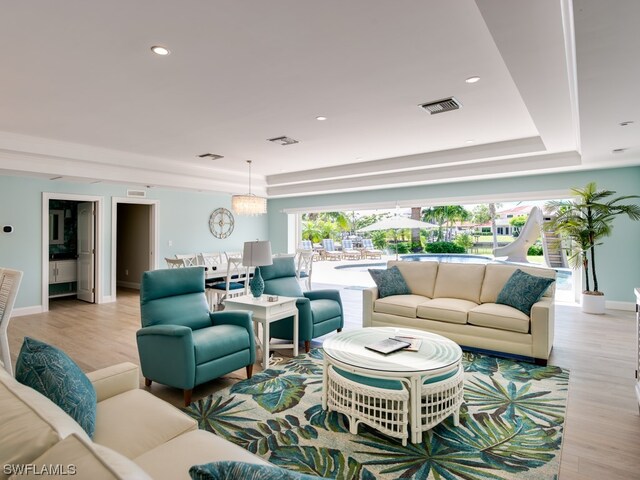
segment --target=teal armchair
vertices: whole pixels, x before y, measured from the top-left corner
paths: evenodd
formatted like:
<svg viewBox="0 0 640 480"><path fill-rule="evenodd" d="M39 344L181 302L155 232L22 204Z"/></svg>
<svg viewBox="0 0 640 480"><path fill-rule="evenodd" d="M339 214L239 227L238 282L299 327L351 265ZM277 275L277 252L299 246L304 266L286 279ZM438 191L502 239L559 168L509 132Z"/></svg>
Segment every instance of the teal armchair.
<svg viewBox="0 0 640 480"><path fill-rule="evenodd" d="M205 267L191 267L179 269L165 269L145 272L142 277L140 294L142 327L137 333L137 341L142 371L146 386L150 387L153 381L184 390L185 407L191 403L192 390L196 386L246 366L247 377L251 377L253 364L255 360L255 343L251 313L243 311L221 312L210 312L205 293Z"/></svg>
<svg viewBox="0 0 640 480"><path fill-rule="evenodd" d="M265 285L264 294L297 297L296 305L299 313L299 340L304 342L306 352L310 351L310 340L326 334L334 330L341 331L344 325L343 309L340 295L338 290L319 290L303 292L296 277L294 256L274 257L272 265L260 267L260 271ZM293 317L272 323L270 327L271 337L291 340L293 336Z"/></svg>

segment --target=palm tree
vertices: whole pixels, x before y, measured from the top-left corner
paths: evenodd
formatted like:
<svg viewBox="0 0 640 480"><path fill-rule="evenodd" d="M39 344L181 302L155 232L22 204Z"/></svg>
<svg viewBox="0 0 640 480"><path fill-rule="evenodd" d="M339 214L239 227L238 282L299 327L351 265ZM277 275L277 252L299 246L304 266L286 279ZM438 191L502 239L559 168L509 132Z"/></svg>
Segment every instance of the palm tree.
<svg viewBox="0 0 640 480"><path fill-rule="evenodd" d="M569 201L555 201L547 203L546 208L553 216L547 227L572 240L578 247L582 265L587 270L585 286L589 292L589 283L588 274L590 273L593 280L594 293L600 294L596 271L595 252L595 247L602 244L601 240L605 237L611 235L614 217L625 214L632 220L640 220L640 206L634 204L624 205L619 203L632 198L640 198L638 195L630 195L607 199L617 192L609 190L597 190L595 182L590 182L583 189L575 188L570 189L576 198Z"/></svg>

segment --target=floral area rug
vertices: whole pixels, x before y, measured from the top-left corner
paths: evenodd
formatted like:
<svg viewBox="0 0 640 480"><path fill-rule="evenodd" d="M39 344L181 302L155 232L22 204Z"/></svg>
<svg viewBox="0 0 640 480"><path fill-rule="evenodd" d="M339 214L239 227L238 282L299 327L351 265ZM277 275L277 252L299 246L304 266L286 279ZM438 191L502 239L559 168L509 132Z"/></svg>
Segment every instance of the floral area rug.
<svg viewBox="0 0 640 480"><path fill-rule="evenodd" d="M211 431L284 468L327 478L344 479L491 479L556 479L558 475L569 378L569 371L553 366L541 366L474 353L464 352L465 391L459 426L455 428L451 417L424 434L422 443L403 446L400 440L388 437L360 424L358 435L349 434L347 419L340 413L323 411L321 405L322 375L322 349L317 349L253 376L213 395L191 404L185 411L199 422L199 428Z"/></svg>

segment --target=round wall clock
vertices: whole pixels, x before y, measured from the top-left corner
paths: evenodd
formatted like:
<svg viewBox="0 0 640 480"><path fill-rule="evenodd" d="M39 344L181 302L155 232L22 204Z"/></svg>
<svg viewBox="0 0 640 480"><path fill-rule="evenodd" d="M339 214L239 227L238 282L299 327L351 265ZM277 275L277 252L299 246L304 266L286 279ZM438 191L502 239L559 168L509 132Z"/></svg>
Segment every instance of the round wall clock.
<svg viewBox="0 0 640 480"><path fill-rule="evenodd" d="M234 218L231 212L224 208L218 208L212 212L209 221L209 227L213 236L220 239L228 238L234 230Z"/></svg>

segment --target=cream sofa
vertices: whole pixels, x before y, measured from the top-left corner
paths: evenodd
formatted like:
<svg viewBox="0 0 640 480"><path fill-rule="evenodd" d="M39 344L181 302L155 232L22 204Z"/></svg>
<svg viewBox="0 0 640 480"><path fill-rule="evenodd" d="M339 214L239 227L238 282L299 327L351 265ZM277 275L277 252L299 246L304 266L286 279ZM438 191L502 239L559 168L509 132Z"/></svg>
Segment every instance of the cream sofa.
<svg viewBox="0 0 640 480"><path fill-rule="evenodd" d="M554 329L554 302L555 284L551 285L540 300L533 305L529 316L510 306L495 303L499 293L513 272L518 269L533 275L555 278L556 272L552 269L503 264L474 264L426 262L389 261L387 267L397 266L412 293L378 298L378 288L370 288L363 291L363 327L392 326L421 329L442 335L461 345L533 358L536 363L546 365L553 345Z"/></svg>
<svg viewBox="0 0 640 480"><path fill-rule="evenodd" d="M78 424L55 404L36 391L19 383L0 366L0 478L43 478L43 472L59 474L52 476L85 479L188 479L189 466L221 460L234 460L263 464L267 462L236 445L208 432L198 429L196 421L181 411L140 388L138 367L130 363L123 363L87 374L95 388L98 398L95 433L92 441Z"/></svg>

